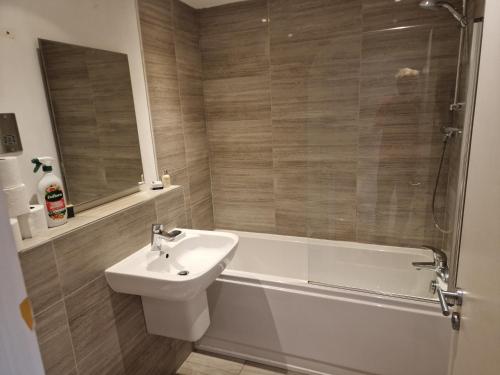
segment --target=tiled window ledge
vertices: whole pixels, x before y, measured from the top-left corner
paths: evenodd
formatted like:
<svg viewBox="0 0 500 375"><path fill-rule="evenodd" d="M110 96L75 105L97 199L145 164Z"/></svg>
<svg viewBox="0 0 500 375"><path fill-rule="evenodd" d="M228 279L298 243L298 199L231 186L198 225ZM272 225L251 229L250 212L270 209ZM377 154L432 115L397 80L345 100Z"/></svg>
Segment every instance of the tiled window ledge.
<svg viewBox="0 0 500 375"><path fill-rule="evenodd" d="M23 240L18 252L23 252L50 242L55 239L107 217L134 206L154 199L159 196L182 187L175 185L169 187L161 190L144 190L116 200L88 210L79 213L73 218L68 219L67 223L61 226L53 228L49 228L46 232L41 235L34 238Z"/></svg>

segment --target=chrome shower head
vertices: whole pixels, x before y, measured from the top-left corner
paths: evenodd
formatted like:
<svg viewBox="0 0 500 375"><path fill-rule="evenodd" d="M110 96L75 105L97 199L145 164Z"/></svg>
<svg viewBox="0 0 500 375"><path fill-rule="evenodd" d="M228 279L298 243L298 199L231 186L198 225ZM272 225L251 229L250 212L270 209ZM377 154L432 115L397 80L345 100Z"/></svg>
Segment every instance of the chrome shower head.
<svg viewBox="0 0 500 375"><path fill-rule="evenodd" d="M449 3L445 1L433 0L422 0L418 5L424 9L435 10L439 8L444 8L448 10L452 15L459 23L461 27L465 27L467 24L467 19L465 15L461 14Z"/></svg>

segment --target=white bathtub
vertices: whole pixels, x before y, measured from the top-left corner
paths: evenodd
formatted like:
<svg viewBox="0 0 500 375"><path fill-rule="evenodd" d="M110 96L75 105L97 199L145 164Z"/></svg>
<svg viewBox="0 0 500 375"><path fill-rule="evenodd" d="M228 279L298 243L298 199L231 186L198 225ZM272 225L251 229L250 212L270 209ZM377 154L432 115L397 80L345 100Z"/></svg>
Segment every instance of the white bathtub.
<svg viewBox="0 0 500 375"><path fill-rule="evenodd" d="M343 375L375 374L382 375L446 375L452 330L449 320L441 315L438 303L424 300L430 297L429 284L434 276L433 272L417 271L411 265L411 261L432 260L431 254L425 250L391 247L273 235L236 232L240 237L240 243L235 256L229 267L208 290L211 325L204 337L196 344L198 349L224 354L305 373ZM415 298L400 298L395 295L409 295ZM333 284L339 287L326 286L321 284ZM318 284L309 283L309 278Z"/></svg>

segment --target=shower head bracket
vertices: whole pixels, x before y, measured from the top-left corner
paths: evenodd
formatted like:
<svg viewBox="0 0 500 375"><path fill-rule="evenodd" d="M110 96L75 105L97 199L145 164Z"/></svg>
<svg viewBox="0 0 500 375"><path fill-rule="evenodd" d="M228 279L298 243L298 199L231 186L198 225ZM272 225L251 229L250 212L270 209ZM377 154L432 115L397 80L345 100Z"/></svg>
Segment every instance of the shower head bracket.
<svg viewBox="0 0 500 375"><path fill-rule="evenodd" d="M459 103L455 103L451 104L449 108L451 112L458 112L463 110L465 106L465 103L461 102Z"/></svg>
<svg viewBox="0 0 500 375"><path fill-rule="evenodd" d="M468 22L466 15L462 14L453 7L453 5L446 1L436 0L422 0L419 4L420 7L424 9L435 10L439 8L443 8L449 11L452 16L457 20L462 28L464 28L467 26Z"/></svg>

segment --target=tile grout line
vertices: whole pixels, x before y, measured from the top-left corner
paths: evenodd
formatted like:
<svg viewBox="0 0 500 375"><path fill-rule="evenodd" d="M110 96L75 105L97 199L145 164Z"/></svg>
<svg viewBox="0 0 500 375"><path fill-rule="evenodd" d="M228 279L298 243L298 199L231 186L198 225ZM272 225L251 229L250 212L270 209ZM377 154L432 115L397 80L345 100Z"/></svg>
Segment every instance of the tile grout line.
<svg viewBox="0 0 500 375"><path fill-rule="evenodd" d="M73 290L67 294L63 294L63 300L66 300L67 298L71 298L73 297L83 289L96 281L100 278L103 277L105 278L104 269L98 276L85 283L77 288Z"/></svg>
<svg viewBox="0 0 500 375"><path fill-rule="evenodd" d="M60 268L54 245L54 240L49 243L51 243L54 253L53 253L56 265L58 276L59 285L62 297L62 300L73 297L77 293L81 291L81 290L97 280L102 277L106 278L105 277L105 270L99 271L99 275L87 281L82 285L77 288L66 293L62 287L61 279L60 274ZM155 212L156 219L158 219L157 212L157 201L155 197L153 200L153 209ZM143 246L144 246L148 243L146 242ZM52 307L55 303L51 305ZM44 312L47 308L43 310ZM111 266L105 267L107 268Z"/></svg>
<svg viewBox="0 0 500 375"><path fill-rule="evenodd" d="M188 163L186 141L186 134L184 116L184 112L182 102L182 97L180 83L181 79L179 69L177 45L177 36L176 13L176 6L174 0L170 0L171 8L171 20L173 41L173 45L176 76L179 105L180 115L180 123L182 131L184 153L184 162L187 179L186 187L183 186L184 210L186 217L186 225L192 227L192 213L191 209L192 205L191 196L191 187L190 189L191 182L190 169ZM187 207L186 194L189 199L189 207ZM164 174L161 170L162 175L160 177ZM189 212L189 218L188 215L188 210Z"/></svg>
<svg viewBox="0 0 500 375"><path fill-rule="evenodd" d="M212 229L216 229L215 220L215 209L214 200L213 185L212 162L212 158L210 140L209 136L206 106L205 97L204 78L205 78L203 66L203 53L201 43L201 31L202 27L201 22L201 12L196 12L196 18L198 25L198 39L197 44L200 55L201 65L201 76L200 80L201 82L202 106L203 113L204 133L206 142L207 156L209 169L210 191L209 197L212 210L211 219L212 217Z"/></svg>
<svg viewBox="0 0 500 375"><path fill-rule="evenodd" d="M93 350L89 351L89 353L80 359L80 361L84 361L85 360L95 353L100 347L102 344L102 342L101 342L94 347ZM142 310L132 315L128 318L134 318L138 315L143 314ZM122 350L121 346L119 346L120 351L120 355L122 359L122 363L123 363L123 359ZM115 332L116 330L116 325L115 327ZM148 335L150 334L148 333L147 333Z"/></svg>
<svg viewBox="0 0 500 375"><path fill-rule="evenodd" d="M273 200L274 222L273 232L278 234L277 213L276 193L277 187L276 168L275 151L274 153L275 145L275 140L274 121L273 110L272 79L272 64L271 60L272 56L271 40L272 36L271 25L271 8L270 1L266 0L267 24L267 37L266 35L267 43L267 63L269 104L269 114L270 118L269 120L271 128L271 168L273 188Z"/></svg>
<svg viewBox="0 0 500 375"><path fill-rule="evenodd" d="M212 219L213 229L217 229L215 217L216 217L215 211L216 211L215 205L214 192L214 180L212 164L212 148L210 140L209 131L208 121L207 116L207 110L205 90L205 80L204 57L202 45L202 11L197 10L196 15L198 26L198 49L200 54L201 64L201 80L203 104L203 119L205 130L206 143L208 155L209 170L210 180L210 198L212 209Z"/></svg>
<svg viewBox="0 0 500 375"><path fill-rule="evenodd" d="M68 311L66 303L66 298L61 284L60 269L60 265L56 255L55 247L53 241L51 241L52 256L53 256L56 268L58 280L58 286L62 297L63 307L64 307L65 319L68 329L69 336L71 345L71 349L73 356L73 360L75 368L77 375L80 373L77 362L76 355L75 346L72 332L69 320Z"/></svg>
<svg viewBox="0 0 500 375"><path fill-rule="evenodd" d="M357 73L358 81L358 89L357 94L358 94L357 117L357 129L356 150L356 154L355 193L354 201L353 236L353 240L358 242L358 212L359 196L358 192L359 184L359 171L360 139L360 135L361 129L360 125L361 115L361 95L362 73L363 51L363 26L364 22L363 13L363 2L360 5L360 18L359 41L359 56L358 75Z"/></svg>

